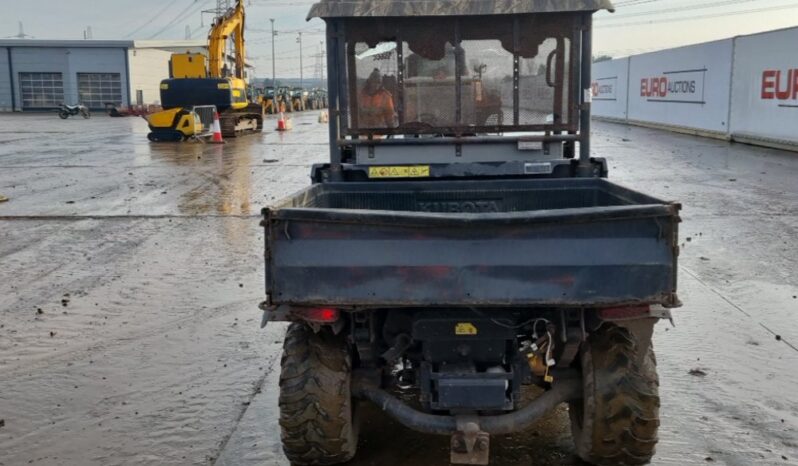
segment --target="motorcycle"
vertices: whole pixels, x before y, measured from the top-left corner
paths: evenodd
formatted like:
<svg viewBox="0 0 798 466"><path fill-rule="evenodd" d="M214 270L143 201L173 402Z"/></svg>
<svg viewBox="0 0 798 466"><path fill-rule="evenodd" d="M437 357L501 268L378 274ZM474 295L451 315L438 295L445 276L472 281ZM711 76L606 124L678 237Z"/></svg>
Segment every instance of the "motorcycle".
<svg viewBox="0 0 798 466"><path fill-rule="evenodd" d="M61 119L66 119L70 116L75 116L80 114L85 120L91 117L89 109L85 106L81 104L75 105L67 105L62 103L58 111L58 114Z"/></svg>

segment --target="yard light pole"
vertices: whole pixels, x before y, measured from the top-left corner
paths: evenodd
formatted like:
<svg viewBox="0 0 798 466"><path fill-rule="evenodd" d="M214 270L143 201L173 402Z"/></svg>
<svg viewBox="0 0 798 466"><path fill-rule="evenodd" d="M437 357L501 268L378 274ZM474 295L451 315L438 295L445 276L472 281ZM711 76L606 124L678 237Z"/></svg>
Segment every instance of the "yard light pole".
<svg viewBox="0 0 798 466"><path fill-rule="evenodd" d="M275 62L276 64L275 57L275 37L277 34L274 29L275 19L270 19L271 25L271 37L272 59L272 76L273 80L272 85L276 88L276 67Z"/></svg>
<svg viewBox="0 0 798 466"><path fill-rule="evenodd" d="M303 88L303 61L302 40L302 31L298 32L298 37L297 41L299 44L299 51L300 71L300 88Z"/></svg>
<svg viewBox="0 0 798 466"><path fill-rule="evenodd" d="M276 113L277 103L277 90L276 81L275 40L276 33L274 27L275 19L270 19L271 25L271 37L272 59L272 85L273 89L272 104L272 108Z"/></svg>

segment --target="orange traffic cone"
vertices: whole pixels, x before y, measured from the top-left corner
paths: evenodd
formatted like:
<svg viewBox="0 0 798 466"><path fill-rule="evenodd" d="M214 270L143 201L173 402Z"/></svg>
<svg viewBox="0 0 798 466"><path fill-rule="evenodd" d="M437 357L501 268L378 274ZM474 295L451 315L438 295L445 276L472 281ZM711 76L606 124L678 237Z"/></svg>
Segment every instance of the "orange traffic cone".
<svg viewBox="0 0 798 466"><path fill-rule="evenodd" d="M213 135L211 143L219 144L223 144L225 143L222 136L218 111L214 113L214 119L212 128L213 130Z"/></svg>
<svg viewBox="0 0 798 466"><path fill-rule="evenodd" d="M284 113L280 112L280 117L277 124L277 131L286 131L290 129L291 129L290 126L289 122L285 117Z"/></svg>

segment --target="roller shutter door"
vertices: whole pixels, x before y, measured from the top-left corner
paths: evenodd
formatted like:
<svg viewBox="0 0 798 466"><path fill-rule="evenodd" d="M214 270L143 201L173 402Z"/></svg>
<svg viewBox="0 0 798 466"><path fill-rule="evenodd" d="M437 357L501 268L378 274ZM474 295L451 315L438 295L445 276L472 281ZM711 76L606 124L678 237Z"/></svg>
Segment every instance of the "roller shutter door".
<svg viewBox="0 0 798 466"><path fill-rule="evenodd" d="M118 73L78 73L78 91L80 103L81 103L93 109L100 109L104 108L106 103L111 103L118 106L122 103L121 80L121 75Z"/></svg>
<svg viewBox="0 0 798 466"><path fill-rule="evenodd" d="M40 109L53 108L57 107L64 102L64 90L62 73L48 72L20 72L19 77L20 87L22 95L22 105L23 109Z"/></svg>

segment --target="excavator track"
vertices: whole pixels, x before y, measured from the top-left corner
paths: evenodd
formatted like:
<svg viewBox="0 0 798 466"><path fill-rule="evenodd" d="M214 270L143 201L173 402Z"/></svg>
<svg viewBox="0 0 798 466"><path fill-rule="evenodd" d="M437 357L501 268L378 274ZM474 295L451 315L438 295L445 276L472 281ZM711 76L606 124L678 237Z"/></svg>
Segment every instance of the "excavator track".
<svg viewBox="0 0 798 466"><path fill-rule="evenodd" d="M247 134L257 133L262 132L263 124L263 114L252 112L249 108L238 110L225 110L220 115L220 122L222 134L224 138L232 138ZM256 107L260 110L260 105Z"/></svg>

